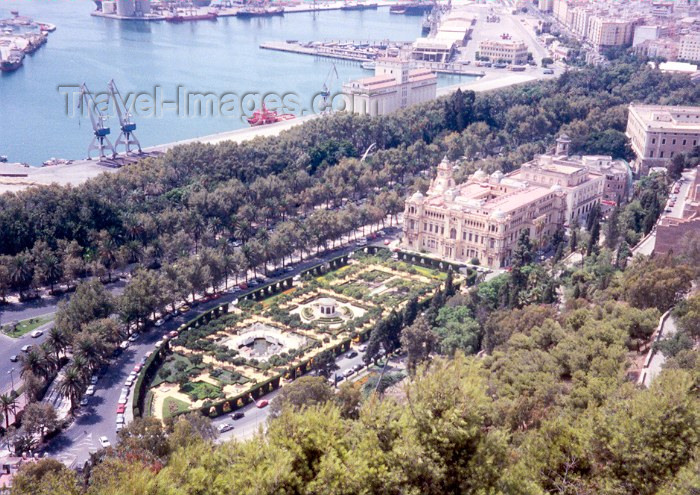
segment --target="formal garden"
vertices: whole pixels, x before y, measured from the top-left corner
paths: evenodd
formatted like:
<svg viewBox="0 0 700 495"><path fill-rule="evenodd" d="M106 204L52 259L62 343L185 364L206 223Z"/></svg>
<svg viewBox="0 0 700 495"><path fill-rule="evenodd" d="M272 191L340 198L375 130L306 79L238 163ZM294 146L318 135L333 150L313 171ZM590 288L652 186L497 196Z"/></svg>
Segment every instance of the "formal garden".
<svg viewBox="0 0 700 495"><path fill-rule="evenodd" d="M445 273L394 259L389 251L383 250L374 255L357 252L340 263L319 267L278 286L276 293L258 292L256 298L251 294L226 307L219 317L183 328L177 338L171 339L152 366L150 383L143 404L144 414L163 418L198 409L210 415L217 415L235 409L314 368L314 358L324 351L332 351L334 356L347 351L351 342L365 341L376 322L389 315L392 309L400 310L410 299L427 299L445 278Z"/></svg>

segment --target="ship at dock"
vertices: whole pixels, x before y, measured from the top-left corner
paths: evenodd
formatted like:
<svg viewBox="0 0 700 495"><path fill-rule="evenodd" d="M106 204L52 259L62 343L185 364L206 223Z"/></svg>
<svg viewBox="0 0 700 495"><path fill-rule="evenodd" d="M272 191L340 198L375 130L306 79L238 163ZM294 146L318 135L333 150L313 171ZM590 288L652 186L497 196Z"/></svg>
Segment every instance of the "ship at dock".
<svg viewBox="0 0 700 495"><path fill-rule="evenodd" d="M291 120L297 117L293 114L281 114L274 110L267 109L264 104L261 110L256 110L251 117L247 119L248 123L253 127L271 124Z"/></svg>
<svg viewBox="0 0 700 495"><path fill-rule="evenodd" d="M339 9L348 11L365 10L371 10L369 9L375 10L379 7L377 3L352 2L347 2Z"/></svg>
<svg viewBox="0 0 700 495"><path fill-rule="evenodd" d="M183 11L177 11L171 15L165 17L165 21L173 23L178 23L196 21L205 20L209 20L216 21L219 15L215 12L198 13L194 8L193 10Z"/></svg>
<svg viewBox="0 0 700 495"><path fill-rule="evenodd" d="M25 56L23 52L19 50L14 49L10 50L3 50L0 47L0 72L12 72L18 69L23 65L23 61Z"/></svg>
<svg viewBox="0 0 700 495"><path fill-rule="evenodd" d="M403 3L390 6L390 14L410 15L417 16L422 16L430 12L434 8L434 3L430 2L412 2L408 3Z"/></svg>
<svg viewBox="0 0 700 495"><path fill-rule="evenodd" d="M284 7L244 7L236 12L236 17L245 18L262 17L277 16L284 15Z"/></svg>

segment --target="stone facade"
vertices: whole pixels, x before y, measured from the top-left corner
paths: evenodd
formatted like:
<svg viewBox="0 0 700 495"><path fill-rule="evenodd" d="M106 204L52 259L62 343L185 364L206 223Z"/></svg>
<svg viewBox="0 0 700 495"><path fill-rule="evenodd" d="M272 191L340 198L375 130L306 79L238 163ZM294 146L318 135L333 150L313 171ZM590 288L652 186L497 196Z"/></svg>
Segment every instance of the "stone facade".
<svg viewBox="0 0 700 495"><path fill-rule="evenodd" d="M437 82L437 76L429 70L423 69L410 70L408 62L397 60L379 60L375 69L375 76L354 81L343 85L343 92L352 112L357 114L374 116L389 114L401 109L436 98Z"/></svg>
<svg viewBox="0 0 700 495"><path fill-rule="evenodd" d="M521 41L509 40L485 40L480 43L479 48L479 56L484 57L488 57L492 62L505 61L517 65L522 65L527 63L528 59L528 49L526 44Z"/></svg>
<svg viewBox="0 0 700 495"><path fill-rule="evenodd" d="M638 105L632 103L629 107L628 123L626 133L631 142L632 148L637 157L635 165L636 171L643 174L647 174L651 167L664 167L677 153L690 152L695 147L700 145L700 107L684 106Z"/></svg>
<svg viewBox="0 0 700 495"><path fill-rule="evenodd" d="M560 188L527 185L507 179L500 171L489 176L480 170L471 176L465 184L456 185L453 175L454 164L444 159L437 168L437 174L426 194L415 193L406 202L404 216L404 234L401 246L407 250L431 253L449 261L468 262L476 257L482 265L497 268L509 265L521 233L528 229L533 244L539 247L546 247L557 228L565 222L566 196Z"/></svg>
<svg viewBox="0 0 700 495"><path fill-rule="evenodd" d="M693 182L689 187L686 199L682 218L667 217L662 217L657 225L655 246L654 251L655 254L664 254L677 252L687 235L691 233L700 234L700 166L695 172L695 176Z"/></svg>

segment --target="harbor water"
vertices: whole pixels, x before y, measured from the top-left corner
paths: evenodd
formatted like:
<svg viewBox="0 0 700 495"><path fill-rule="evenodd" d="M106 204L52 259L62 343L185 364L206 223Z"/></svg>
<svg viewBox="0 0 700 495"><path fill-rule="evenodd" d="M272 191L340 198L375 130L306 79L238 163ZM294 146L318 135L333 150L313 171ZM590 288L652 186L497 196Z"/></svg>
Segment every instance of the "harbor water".
<svg viewBox="0 0 700 495"><path fill-rule="evenodd" d="M215 21L188 22L177 24L162 22L120 21L90 16L95 4L88 0L0 0L0 18L7 18L13 9L37 21L55 24L57 28L46 45L25 59L24 66L15 72L0 74L0 155L7 155L10 161L38 165L52 157L72 159L83 159L92 136L91 122L75 109L77 86L84 82L92 92L105 92L109 81L113 78L127 103L134 104L137 135L143 146L150 146L247 127L243 113L265 93L277 94L284 104L291 102L292 110L309 113L317 99L334 61L317 57L261 50L259 44L266 41L382 40L410 41L421 35L421 17L390 15L388 8L362 11L321 11L253 19L221 18ZM343 82L373 74L353 62L335 61L338 77L330 91L339 92ZM439 86L467 81L468 77L439 75ZM111 108L107 124L112 130L112 141L118 136L118 121ZM209 101L186 98L190 94L209 95Z"/></svg>

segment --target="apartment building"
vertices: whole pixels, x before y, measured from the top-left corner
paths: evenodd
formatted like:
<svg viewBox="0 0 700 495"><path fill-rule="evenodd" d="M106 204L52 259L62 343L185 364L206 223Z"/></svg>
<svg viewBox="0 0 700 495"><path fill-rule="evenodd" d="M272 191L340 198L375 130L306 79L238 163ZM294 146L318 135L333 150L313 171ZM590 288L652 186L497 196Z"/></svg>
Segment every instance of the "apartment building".
<svg viewBox="0 0 700 495"><path fill-rule="evenodd" d="M678 59L680 60L696 62L700 61L700 34L694 33L681 36L678 51Z"/></svg>
<svg viewBox="0 0 700 495"><path fill-rule="evenodd" d="M375 76L352 81L343 85L343 93L350 111L357 114L374 116L389 114L401 109L436 98L437 82L437 75L426 69L417 69L411 70L408 62L396 59L382 59L377 62L375 69Z"/></svg>
<svg viewBox="0 0 700 495"><path fill-rule="evenodd" d="M630 104L626 134L636 155L635 168L638 173L646 174L650 167L666 167L668 163L677 153L690 152L695 147L700 145L700 107L688 106L667 106Z"/></svg>
<svg viewBox="0 0 700 495"><path fill-rule="evenodd" d="M454 164L445 159L437 166L437 174L425 196L418 191L406 200L404 215L404 233L402 245L405 249L430 253L451 261L464 262L477 258L482 265L497 268L509 265L521 233L527 229L534 245L541 247L547 245L557 228L565 222L565 194L560 188L529 185L508 179L500 171L489 175L481 171L474 174L464 184L456 185L453 175Z"/></svg>
<svg viewBox="0 0 700 495"><path fill-rule="evenodd" d="M487 57L493 61L504 61L516 65L523 65L527 63L528 59L528 49L526 44L522 41L510 40L486 40L479 43L479 57Z"/></svg>

